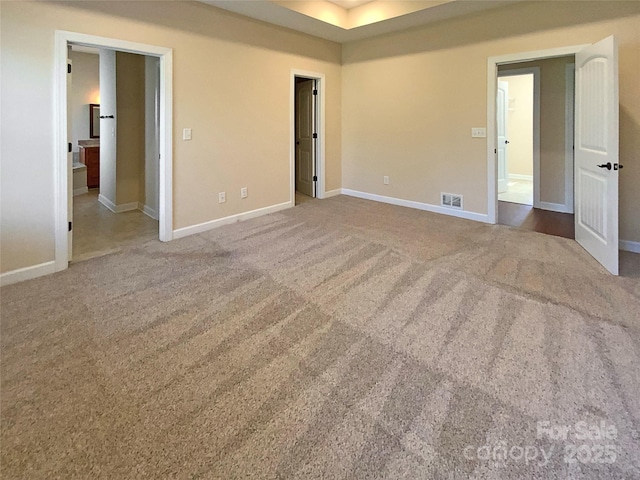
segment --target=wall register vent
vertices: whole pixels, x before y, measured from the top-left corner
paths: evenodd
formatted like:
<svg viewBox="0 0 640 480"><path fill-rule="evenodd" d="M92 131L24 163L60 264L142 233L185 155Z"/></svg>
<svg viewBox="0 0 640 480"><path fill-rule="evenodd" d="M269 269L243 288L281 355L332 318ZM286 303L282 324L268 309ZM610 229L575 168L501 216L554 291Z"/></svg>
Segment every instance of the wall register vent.
<svg viewBox="0 0 640 480"><path fill-rule="evenodd" d="M441 205L445 207L457 209L462 210L463 208L463 196L458 194L445 193L441 192Z"/></svg>

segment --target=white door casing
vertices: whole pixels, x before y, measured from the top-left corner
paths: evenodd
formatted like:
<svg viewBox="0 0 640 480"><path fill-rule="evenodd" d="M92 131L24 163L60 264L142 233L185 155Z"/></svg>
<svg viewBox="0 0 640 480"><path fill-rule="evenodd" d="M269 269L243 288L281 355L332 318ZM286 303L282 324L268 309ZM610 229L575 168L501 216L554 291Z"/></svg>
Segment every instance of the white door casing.
<svg viewBox="0 0 640 480"><path fill-rule="evenodd" d="M611 36L599 42L585 48L576 54L575 115L575 166L574 170L575 198L575 235L578 242L612 274L618 275L618 178L619 144L618 65L617 43L615 37Z"/></svg>
<svg viewBox="0 0 640 480"><path fill-rule="evenodd" d="M326 102L325 97L326 87L325 74L301 69L291 69L290 74L290 112L289 116L290 120L290 149L289 153L290 193L289 202L291 207L295 206L295 182L296 178L295 151L295 122L296 78L305 78L314 80L317 93L315 97L315 120L316 126L315 131L318 137L315 141L315 175L318 179L315 183L315 194L316 198L321 199L325 198L325 190L326 186L325 179L325 138L326 124L325 120Z"/></svg>
<svg viewBox="0 0 640 480"><path fill-rule="evenodd" d="M314 183L313 178L315 174L315 148L313 135L315 132L315 114L314 110L315 102L313 93L315 86L315 81L311 79L307 79L296 83L296 124L295 128L296 132L295 139L295 169L296 173L295 184L296 190L311 197L314 197Z"/></svg>
<svg viewBox="0 0 640 480"><path fill-rule="evenodd" d="M69 256L72 250L68 230L68 223L71 219L69 209L69 203L72 199L69 195L72 179L72 169L67 159L67 71L68 47L69 43L100 48L108 48L121 51L159 57L160 63L160 136L159 237L160 241L170 241L173 237L173 230L172 143L172 87L173 83L172 50L169 48L74 32L55 30L55 93L53 122L54 126L54 180L55 255L55 272L68 268Z"/></svg>
<svg viewBox="0 0 640 480"><path fill-rule="evenodd" d="M497 151L498 173L498 193L503 193L508 191L508 173L507 154L508 134L507 130L508 110L508 82L498 80L497 101L496 111L497 119Z"/></svg>

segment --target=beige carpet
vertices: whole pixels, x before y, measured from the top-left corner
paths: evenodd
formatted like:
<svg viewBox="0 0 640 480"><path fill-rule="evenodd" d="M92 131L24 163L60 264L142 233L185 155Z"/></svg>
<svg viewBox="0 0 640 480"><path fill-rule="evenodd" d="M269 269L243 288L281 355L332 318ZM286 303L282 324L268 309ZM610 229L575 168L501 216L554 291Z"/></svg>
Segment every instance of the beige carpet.
<svg viewBox="0 0 640 480"><path fill-rule="evenodd" d="M76 264L63 273L2 288L1 474L3 478L294 478L354 479L363 478L640 478L640 263L636 255L624 254L623 278L611 277L572 240L467 221L342 196L322 201L309 201L296 208L166 244L154 242Z"/></svg>

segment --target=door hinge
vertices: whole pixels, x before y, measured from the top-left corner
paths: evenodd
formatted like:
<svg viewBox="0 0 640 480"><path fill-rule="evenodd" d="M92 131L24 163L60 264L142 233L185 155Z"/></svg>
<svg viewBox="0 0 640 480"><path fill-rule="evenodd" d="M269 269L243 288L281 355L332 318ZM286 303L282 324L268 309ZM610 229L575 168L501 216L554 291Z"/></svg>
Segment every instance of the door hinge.
<svg viewBox="0 0 640 480"><path fill-rule="evenodd" d="M72 144L70 141L68 144L68 153L71 153L72 151Z"/></svg>
<svg viewBox="0 0 640 480"><path fill-rule="evenodd" d="M68 63L67 68L67 72L69 75L72 71L72 65L69 63Z"/></svg>
<svg viewBox="0 0 640 480"><path fill-rule="evenodd" d="M313 90L313 95L317 95L318 94L318 90L316 89Z"/></svg>
<svg viewBox="0 0 640 480"><path fill-rule="evenodd" d="M317 175L316 177L314 174L313 179L313 181L316 182L318 181Z"/></svg>
<svg viewBox="0 0 640 480"><path fill-rule="evenodd" d="M313 133L313 138L316 139L318 138L318 134L317 133Z"/></svg>
<svg viewBox="0 0 640 480"><path fill-rule="evenodd" d="M494 149L494 154L497 154L497 149Z"/></svg>
<svg viewBox="0 0 640 480"><path fill-rule="evenodd" d="M68 231L71 232L72 230L72 222L68 222Z"/></svg>

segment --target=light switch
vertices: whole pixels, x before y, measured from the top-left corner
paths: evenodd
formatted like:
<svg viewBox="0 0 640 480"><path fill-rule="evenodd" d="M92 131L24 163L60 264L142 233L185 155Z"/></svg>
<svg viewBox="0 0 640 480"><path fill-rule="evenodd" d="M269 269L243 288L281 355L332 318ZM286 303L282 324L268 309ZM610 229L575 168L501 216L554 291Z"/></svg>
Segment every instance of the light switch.
<svg viewBox="0 0 640 480"><path fill-rule="evenodd" d="M192 129L190 128L184 128L183 131L183 140L191 140L192 138Z"/></svg>

